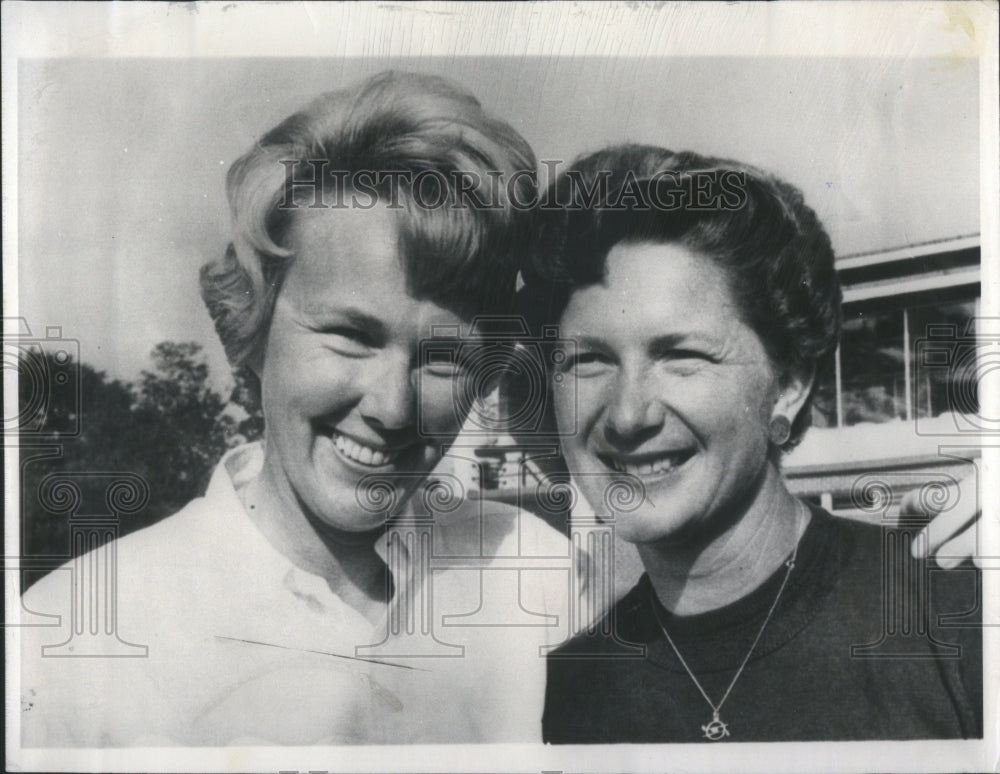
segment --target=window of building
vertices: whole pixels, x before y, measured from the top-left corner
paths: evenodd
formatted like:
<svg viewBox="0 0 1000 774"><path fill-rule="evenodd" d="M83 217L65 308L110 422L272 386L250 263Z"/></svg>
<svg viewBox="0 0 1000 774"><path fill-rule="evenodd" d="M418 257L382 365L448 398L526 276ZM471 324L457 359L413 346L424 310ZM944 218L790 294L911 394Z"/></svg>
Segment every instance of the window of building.
<svg viewBox="0 0 1000 774"><path fill-rule="evenodd" d="M968 326L976 318L977 304L975 299L947 304L935 304L907 309L910 337L916 342L926 342L932 337L941 343L933 345L936 352L947 353L946 357L930 360L926 354L926 345L920 348L922 352L915 352L914 382L912 415L920 418L937 416L954 411L975 415L979 410L976 360L978 349L969 337L976 332Z"/></svg>
<svg viewBox="0 0 1000 774"><path fill-rule="evenodd" d="M844 427L861 423L932 417L951 412L972 414L978 411L975 347L968 336L974 332L970 327L977 314L978 296L937 302L926 299L904 306L884 304L882 309L846 310L835 372L822 375L817 385L813 407L813 425L817 427ZM931 335L940 341L935 350L950 352L946 358L921 362L919 348Z"/></svg>
<svg viewBox="0 0 1000 774"><path fill-rule="evenodd" d="M844 317L839 355L840 365L840 425L853 425L864 422L878 422L906 418L907 391L906 362L907 346L904 321L906 310L894 310L859 312Z"/></svg>

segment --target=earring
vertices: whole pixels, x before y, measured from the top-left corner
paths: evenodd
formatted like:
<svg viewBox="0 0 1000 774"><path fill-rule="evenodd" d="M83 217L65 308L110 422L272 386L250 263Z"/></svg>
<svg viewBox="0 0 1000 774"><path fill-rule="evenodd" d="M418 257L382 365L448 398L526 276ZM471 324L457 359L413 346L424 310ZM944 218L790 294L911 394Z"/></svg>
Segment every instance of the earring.
<svg viewBox="0 0 1000 774"><path fill-rule="evenodd" d="M769 422L768 433L771 442L777 446L782 446L789 440L791 433L791 422L785 415L777 415Z"/></svg>

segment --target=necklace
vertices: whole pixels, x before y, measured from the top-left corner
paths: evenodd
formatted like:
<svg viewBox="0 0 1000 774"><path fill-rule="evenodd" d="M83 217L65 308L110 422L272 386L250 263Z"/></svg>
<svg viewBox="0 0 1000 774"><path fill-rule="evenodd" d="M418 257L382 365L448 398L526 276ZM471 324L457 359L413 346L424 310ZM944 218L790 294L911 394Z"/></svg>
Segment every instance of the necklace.
<svg viewBox="0 0 1000 774"><path fill-rule="evenodd" d="M655 619L682 666L713 711L712 720L701 727L704 737L712 741L719 741L730 735L728 724L720 719L720 710L736 684L761 638L776 608L794 567L797 554L798 538L790 557L785 563L787 569L780 587L763 623L747 653L718 704L713 703L694 673L689 667L671 637L659 615L655 601L652 606Z"/></svg>

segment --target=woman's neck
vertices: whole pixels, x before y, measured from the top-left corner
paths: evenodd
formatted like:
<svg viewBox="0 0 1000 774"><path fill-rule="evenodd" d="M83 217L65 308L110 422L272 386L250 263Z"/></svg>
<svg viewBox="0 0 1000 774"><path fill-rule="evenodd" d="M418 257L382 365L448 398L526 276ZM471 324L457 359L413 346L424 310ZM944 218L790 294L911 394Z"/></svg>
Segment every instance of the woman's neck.
<svg viewBox="0 0 1000 774"><path fill-rule="evenodd" d="M267 540L296 566L309 573L324 578L331 590L346 603L370 620L377 622L384 614L386 601L391 593L386 565L374 548L381 532L349 533L330 528L307 516L291 493L285 493L268 481L266 464L264 470L247 484L241 494L248 513Z"/></svg>
<svg viewBox="0 0 1000 774"><path fill-rule="evenodd" d="M779 472L772 463L768 463L763 479L749 505L731 519L732 526L702 542L673 543L665 541L637 546L640 556L659 600L667 610L679 615L693 615L721 608L745 596L762 584L781 567L795 547L810 518L809 511L786 488Z"/></svg>

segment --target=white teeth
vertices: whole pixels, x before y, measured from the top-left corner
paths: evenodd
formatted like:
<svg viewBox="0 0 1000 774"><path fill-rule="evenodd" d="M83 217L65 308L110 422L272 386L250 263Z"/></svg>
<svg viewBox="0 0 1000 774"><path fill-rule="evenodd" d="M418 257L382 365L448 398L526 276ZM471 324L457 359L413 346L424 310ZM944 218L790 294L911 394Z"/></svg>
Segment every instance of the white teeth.
<svg viewBox="0 0 1000 774"><path fill-rule="evenodd" d="M386 452L362 445L351 439L337 433L332 436L335 447L346 457L361 464L376 467L384 465L394 461L400 452Z"/></svg>
<svg viewBox="0 0 1000 774"><path fill-rule="evenodd" d="M677 455L668 455L652 461L635 464L626 463L615 457L609 458L610 464L616 471L636 476L645 476L666 473L673 469L676 465Z"/></svg>

